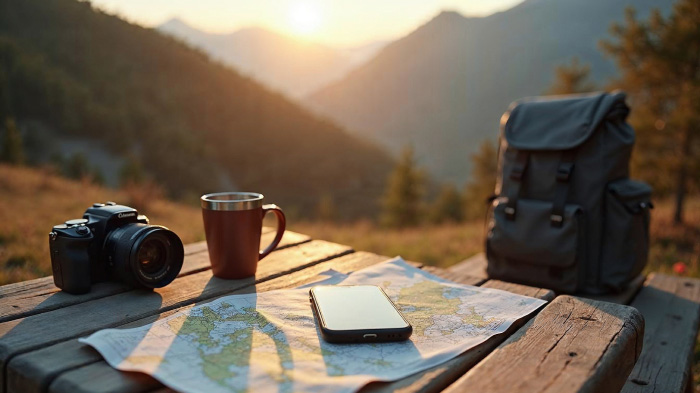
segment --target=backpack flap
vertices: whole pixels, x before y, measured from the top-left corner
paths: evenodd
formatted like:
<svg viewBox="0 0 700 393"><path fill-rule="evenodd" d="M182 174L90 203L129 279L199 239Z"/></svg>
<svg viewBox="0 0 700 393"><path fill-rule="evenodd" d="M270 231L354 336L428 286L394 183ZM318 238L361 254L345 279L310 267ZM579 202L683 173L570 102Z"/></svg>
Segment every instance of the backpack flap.
<svg viewBox="0 0 700 393"><path fill-rule="evenodd" d="M640 212L640 210L645 208L651 205L650 198L653 189L645 183L628 179L622 179L618 181L612 182L608 185L608 190L626 210L633 214Z"/></svg>
<svg viewBox="0 0 700 393"><path fill-rule="evenodd" d="M624 120L630 111L624 101L625 93L595 93L560 97L536 97L515 101L501 119L503 137L507 140L509 147L521 150L537 151L568 150L577 147L587 140L604 120Z"/></svg>

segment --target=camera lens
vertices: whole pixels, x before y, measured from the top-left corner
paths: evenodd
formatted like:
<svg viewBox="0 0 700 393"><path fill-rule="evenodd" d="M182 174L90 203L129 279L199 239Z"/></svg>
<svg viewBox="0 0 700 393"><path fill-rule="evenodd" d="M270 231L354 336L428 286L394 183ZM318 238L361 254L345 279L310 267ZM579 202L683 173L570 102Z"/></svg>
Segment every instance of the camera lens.
<svg viewBox="0 0 700 393"><path fill-rule="evenodd" d="M182 243L178 236L166 228L160 226L131 223L115 229L107 236L108 258L111 262L111 268L116 278L129 283L149 288L157 288L165 286L174 280L181 270L184 257L184 251Z"/></svg>
<svg viewBox="0 0 700 393"><path fill-rule="evenodd" d="M149 238L142 243L137 253L137 260L139 269L146 275L152 276L153 275L158 275L166 266L166 254L167 252L163 243L155 238Z"/></svg>

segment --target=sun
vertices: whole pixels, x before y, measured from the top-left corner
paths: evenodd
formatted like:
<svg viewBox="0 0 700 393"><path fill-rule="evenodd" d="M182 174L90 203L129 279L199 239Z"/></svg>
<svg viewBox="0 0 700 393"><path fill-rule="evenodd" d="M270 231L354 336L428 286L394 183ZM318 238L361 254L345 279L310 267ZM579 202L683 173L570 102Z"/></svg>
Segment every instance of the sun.
<svg viewBox="0 0 700 393"><path fill-rule="evenodd" d="M289 23L291 28L296 34L306 36L310 35L317 31L321 24L321 13L318 7L313 4L300 2L301 3L296 3L290 8L288 16Z"/></svg>

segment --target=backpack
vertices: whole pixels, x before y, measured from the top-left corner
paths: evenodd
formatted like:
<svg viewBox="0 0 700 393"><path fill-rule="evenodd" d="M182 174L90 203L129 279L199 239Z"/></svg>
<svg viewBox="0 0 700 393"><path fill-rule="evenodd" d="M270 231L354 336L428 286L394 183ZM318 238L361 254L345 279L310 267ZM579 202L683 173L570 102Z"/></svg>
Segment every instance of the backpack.
<svg viewBox="0 0 700 393"><path fill-rule="evenodd" d="M629 162L635 137L633 129L625 122L629 112L624 93L597 93L580 95L527 98L514 102L502 117L496 190L487 218L486 252L488 261L487 272L491 278L549 288L562 293L582 292L596 294L620 291L644 269L648 255L651 188L647 184L629 179Z"/></svg>

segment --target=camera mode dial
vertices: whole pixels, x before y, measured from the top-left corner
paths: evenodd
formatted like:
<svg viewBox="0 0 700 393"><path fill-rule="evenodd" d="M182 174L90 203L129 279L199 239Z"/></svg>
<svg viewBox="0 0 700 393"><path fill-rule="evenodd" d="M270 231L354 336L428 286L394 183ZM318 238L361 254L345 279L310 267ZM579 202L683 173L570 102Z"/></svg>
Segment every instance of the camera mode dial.
<svg viewBox="0 0 700 393"><path fill-rule="evenodd" d="M79 218L81 219L72 219L65 222L65 225L69 227L84 225L88 223L88 220L83 218Z"/></svg>

